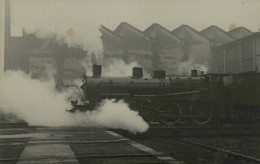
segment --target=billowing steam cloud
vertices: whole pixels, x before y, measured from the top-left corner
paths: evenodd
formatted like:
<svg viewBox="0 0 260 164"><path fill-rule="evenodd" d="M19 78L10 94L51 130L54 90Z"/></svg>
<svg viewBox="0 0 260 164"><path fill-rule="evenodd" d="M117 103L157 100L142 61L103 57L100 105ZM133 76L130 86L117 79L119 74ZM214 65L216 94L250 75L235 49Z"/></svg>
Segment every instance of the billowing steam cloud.
<svg viewBox="0 0 260 164"><path fill-rule="evenodd" d="M56 91L54 80L49 80L41 81L37 79L33 79L28 75L20 71L8 71L4 73L4 78L0 87L1 94L0 101L0 110L4 113L11 113L24 120L30 125L55 126L69 126L73 125L76 126L80 125L85 126L101 126L109 128L116 128L128 130L133 133L144 132L148 129L148 124L139 116L137 112L131 111L125 103L121 101L118 103L108 100L104 101L102 106L95 111L82 114L78 114L74 115L65 111L67 109L71 108L69 100L72 96L74 98L78 96L77 90L73 89L68 89L61 92Z"/></svg>
<svg viewBox="0 0 260 164"><path fill-rule="evenodd" d="M111 100L104 100L101 105L96 111L92 111L85 114L84 116L90 118L88 119L84 118L81 113L76 113L75 118L86 125L86 124L102 126L103 127L117 129L124 129L129 131L133 133L142 132L146 132L149 127L149 125L145 122L143 120L138 114L138 112L130 110L129 109L128 105L121 100L120 101L116 103Z"/></svg>
<svg viewBox="0 0 260 164"><path fill-rule="evenodd" d="M133 67L137 67L140 66L136 63L138 62L125 63L122 59L114 58L112 59L110 59L103 63L102 67L102 76L120 77L124 77L131 76L132 74L132 69ZM80 63L85 69L86 75L91 76L92 76L93 72L92 71L92 64L101 63L102 63L99 59L99 62L93 61L92 55L88 55L90 56L86 56L82 61L81 59ZM144 76L147 77L151 76L148 73L144 72Z"/></svg>
<svg viewBox="0 0 260 164"><path fill-rule="evenodd" d="M70 105L67 99L72 95L73 97L73 91L69 90L59 93L55 90L55 84L53 80L43 81L33 79L28 75L20 71L15 72L9 71L4 72L4 79L2 80L1 89L2 94L1 95L0 102L1 110L6 113L11 113L15 114L20 118L25 120L31 125L42 125L51 126L70 125L69 115L63 109L68 109Z"/></svg>
<svg viewBox="0 0 260 164"><path fill-rule="evenodd" d="M105 64L105 68L103 72L104 76L114 76L118 77L127 76L131 76L132 74L132 68L138 66L137 62L134 62L127 64L121 59L115 59L110 62L113 62L106 66Z"/></svg>

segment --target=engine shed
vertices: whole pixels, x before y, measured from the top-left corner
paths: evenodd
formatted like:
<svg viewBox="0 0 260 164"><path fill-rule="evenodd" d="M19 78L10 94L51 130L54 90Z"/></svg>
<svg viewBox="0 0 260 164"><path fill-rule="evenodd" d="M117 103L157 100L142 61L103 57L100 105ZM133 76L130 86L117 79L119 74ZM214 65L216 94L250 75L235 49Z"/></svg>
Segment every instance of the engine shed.
<svg viewBox="0 0 260 164"><path fill-rule="evenodd" d="M212 71L216 73L238 73L251 71L255 72L259 72L260 64L260 58L259 60L260 52L260 33L256 31L256 33L246 37L230 42L220 46L218 46L212 49L213 53L213 67Z"/></svg>

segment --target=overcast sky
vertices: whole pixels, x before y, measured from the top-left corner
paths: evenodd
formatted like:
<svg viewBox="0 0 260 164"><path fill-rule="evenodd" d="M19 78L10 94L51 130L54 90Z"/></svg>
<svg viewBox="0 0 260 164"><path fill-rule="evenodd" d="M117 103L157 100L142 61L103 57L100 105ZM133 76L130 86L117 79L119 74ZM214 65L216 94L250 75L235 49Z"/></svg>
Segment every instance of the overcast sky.
<svg viewBox="0 0 260 164"><path fill-rule="evenodd" d="M39 36L44 36L54 31L59 36L65 38L68 43L72 44L81 44L87 49L97 50L101 48L100 39L100 33L98 30L101 24L113 30L122 22L127 22L143 31L153 23L158 23L170 30L172 30L183 24L186 24L199 31L211 25L216 25L222 28L223 30L228 31L231 25L239 26L243 26L256 33L260 27L260 0L12 0L11 6L12 14L12 25L13 33L19 32L19 29L24 28L28 32L38 32Z"/></svg>

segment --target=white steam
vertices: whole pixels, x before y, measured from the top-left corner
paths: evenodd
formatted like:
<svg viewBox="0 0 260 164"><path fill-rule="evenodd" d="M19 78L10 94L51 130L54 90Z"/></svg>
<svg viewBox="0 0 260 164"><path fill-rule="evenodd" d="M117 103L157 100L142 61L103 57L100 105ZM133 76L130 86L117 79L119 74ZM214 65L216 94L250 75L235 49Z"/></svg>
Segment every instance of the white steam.
<svg viewBox="0 0 260 164"><path fill-rule="evenodd" d="M55 85L54 80L49 80L41 81L37 79L33 79L28 75L20 71L6 71L0 87L1 94L0 97L0 111L6 114L11 113L24 120L30 125L53 126L100 126L110 128L115 128L128 130L133 133L144 132L148 129L147 123L139 116L137 112L131 111L127 105L123 102L116 103L108 100L104 101L102 106L95 111L77 114L76 115L66 112L66 110L71 108L69 101L70 98L74 98L78 96L77 90L72 88L59 92L55 90Z"/></svg>
<svg viewBox="0 0 260 164"><path fill-rule="evenodd" d="M142 117L140 117L136 111L130 110L128 106L125 102L121 100L116 103L112 100L104 100L101 106L96 110L89 112L85 113L82 117L82 113L76 113L75 118L86 125L90 124L92 125L96 125L108 128L118 129L122 129L127 130L133 133L142 132L144 132L148 130L149 126L146 122L143 121ZM85 117L87 117L90 119L85 119Z"/></svg>
<svg viewBox="0 0 260 164"><path fill-rule="evenodd" d="M69 115L64 111L70 107L69 101L66 99L73 95L73 90L69 90L60 93L55 90L55 85L54 80L42 81L35 79L33 79L28 75L20 71L14 72L9 71L5 72L1 87L1 92L2 92L0 100L1 110L6 113L11 113L15 114L20 118L29 123L27 124L34 125L57 126L66 125L70 125Z"/></svg>
<svg viewBox="0 0 260 164"><path fill-rule="evenodd" d="M122 59L116 58L106 59L106 61L102 62L100 58L99 57L99 62L93 61L93 55L89 56L87 56L83 59L80 62L80 63L85 69L86 75L91 76L92 76L92 64L94 64L99 63L97 64L103 63L102 65L102 76L118 77L122 77L131 76L132 74L132 68L134 67L138 67L140 66L136 63L138 62L125 63ZM145 72L145 69L144 71L144 75L145 77L149 77L150 75Z"/></svg>
<svg viewBox="0 0 260 164"><path fill-rule="evenodd" d="M118 77L127 76L131 76L132 74L132 69L133 67L137 67L138 66L137 62L127 63L129 64L125 63L122 59L114 59L108 64L104 65L103 74L105 76L111 76Z"/></svg>

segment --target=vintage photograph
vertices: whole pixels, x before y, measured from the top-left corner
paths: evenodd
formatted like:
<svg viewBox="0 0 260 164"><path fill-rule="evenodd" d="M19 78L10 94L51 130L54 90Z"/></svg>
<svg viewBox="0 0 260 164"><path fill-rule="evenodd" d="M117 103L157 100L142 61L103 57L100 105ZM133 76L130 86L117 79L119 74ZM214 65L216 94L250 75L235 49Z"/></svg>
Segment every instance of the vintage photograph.
<svg viewBox="0 0 260 164"><path fill-rule="evenodd" d="M254 0L0 0L0 164L85 164L89 163L118 164L164 163L181 164L260 164L260 0Z"/></svg>

